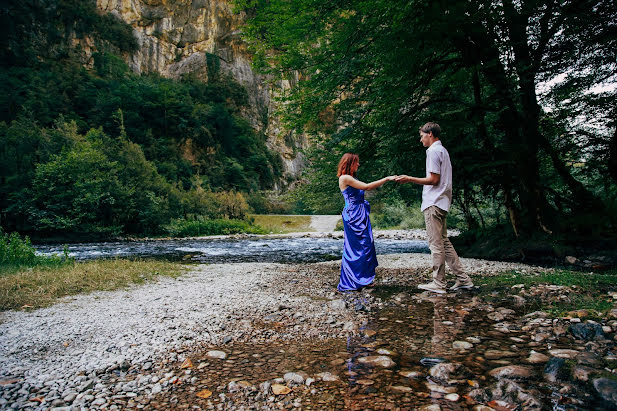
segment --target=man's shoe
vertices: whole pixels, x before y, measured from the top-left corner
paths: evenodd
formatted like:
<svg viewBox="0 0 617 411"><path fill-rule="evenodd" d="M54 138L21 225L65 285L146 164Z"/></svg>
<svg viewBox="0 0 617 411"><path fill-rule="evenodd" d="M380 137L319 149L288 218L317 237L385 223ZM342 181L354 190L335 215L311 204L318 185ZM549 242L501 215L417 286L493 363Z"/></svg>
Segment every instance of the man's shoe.
<svg viewBox="0 0 617 411"><path fill-rule="evenodd" d="M432 283L418 285L418 288L424 290L433 292L441 294L445 294L446 290L433 282L430 282Z"/></svg>
<svg viewBox="0 0 617 411"><path fill-rule="evenodd" d="M473 283L471 282L461 282L457 280L453 286L451 287L450 288L451 291L456 291L462 289L470 289L474 287Z"/></svg>

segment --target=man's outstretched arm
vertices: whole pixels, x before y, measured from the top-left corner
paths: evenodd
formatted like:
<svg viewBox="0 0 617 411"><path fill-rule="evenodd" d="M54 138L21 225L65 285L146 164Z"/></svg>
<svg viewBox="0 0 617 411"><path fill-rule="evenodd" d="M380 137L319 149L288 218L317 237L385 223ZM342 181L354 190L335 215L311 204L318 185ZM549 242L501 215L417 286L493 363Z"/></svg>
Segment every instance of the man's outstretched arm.
<svg viewBox="0 0 617 411"><path fill-rule="evenodd" d="M423 178L404 175L400 175L395 178L395 181L402 183L414 183L420 185L438 185L440 182L440 174L433 173L431 172L429 176Z"/></svg>

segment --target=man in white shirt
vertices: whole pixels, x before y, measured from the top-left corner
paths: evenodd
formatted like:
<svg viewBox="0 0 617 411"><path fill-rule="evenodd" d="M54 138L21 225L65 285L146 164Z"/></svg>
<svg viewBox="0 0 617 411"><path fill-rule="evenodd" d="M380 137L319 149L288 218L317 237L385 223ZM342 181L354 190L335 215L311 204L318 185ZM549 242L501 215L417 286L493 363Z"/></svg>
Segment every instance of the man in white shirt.
<svg viewBox="0 0 617 411"><path fill-rule="evenodd" d="M418 288L442 294L446 293L445 262L456 275L456 283L449 289L453 291L473 288L473 284L469 276L463 272L458 255L447 236L446 218L452 201L452 169L449 154L439 139L441 128L437 123L429 122L420 128L420 141L426 148L426 177L422 178L403 175L397 177L396 181L403 183L412 183L423 185L422 202L421 209L424 214L429 246L432 255L433 271L432 275L433 281L427 284L420 284Z"/></svg>

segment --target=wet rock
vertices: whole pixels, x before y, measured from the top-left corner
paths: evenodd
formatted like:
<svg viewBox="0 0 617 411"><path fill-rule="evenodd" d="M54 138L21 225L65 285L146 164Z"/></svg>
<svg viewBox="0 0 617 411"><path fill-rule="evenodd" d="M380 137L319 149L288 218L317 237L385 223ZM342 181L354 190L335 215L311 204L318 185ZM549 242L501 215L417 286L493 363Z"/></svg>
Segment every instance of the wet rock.
<svg viewBox="0 0 617 411"><path fill-rule="evenodd" d="M274 395L285 395L291 392L290 388L284 385L280 384L272 384L271 388Z"/></svg>
<svg viewBox="0 0 617 411"><path fill-rule="evenodd" d="M617 381L606 378L600 378L593 380L593 385L597 392L605 401L609 402L612 406L617 406Z"/></svg>
<svg viewBox="0 0 617 411"><path fill-rule="evenodd" d="M398 374L404 377L409 378L420 378L424 376L424 374L418 371L402 370L400 370Z"/></svg>
<svg viewBox="0 0 617 411"><path fill-rule="evenodd" d="M453 348L456 349L460 349L465 350L473 348L473 344L469 342L465 341L454 341L453 344Z"/></svg>
<svg viewBox="0 0 617 411"><path fill-rule="evenodd" d="M410 296L408 293L403 292L396 294L393 298L393 300L399 303L404 302L409 300Z"/></svg>
<svg viewBox="0 0 617 411"><path fill-rule="evenodd" d="M508 366L500 367L494 369L489 372L489 375L497 379L502 379L506 378L516 380L525 380L531 378L536 374L532 368L526 366L512 365Z"/></svg>
<svg viewBox="0 0 617 411"><path fill-rule="evenodd" d="M577 339L588 341L594 339L604 339L604 333L600 324L585 323L571 324L568 331Z"/></svg>
<svg viewBox="0 0 617 411"><path fill-rule="evenodd" d="M368 329L366 329L361 332L365 335L365 336L370 338L371 337L375 336L378 333L374 330Z"/></svg>
<svg viewBox="0 0 617 411"><path fill-rule="evenodd" d="M297 384L303 384L305 379L303 376L297 373L293 372L287 372L283 377L285 381L289 383L291 382Z"/></svg>
<svg viewBox="0 0 617 411"><path fill-rule="evenodd" d="M453 386L445 386L433 383L434 382L427 381L426 384L427 389L432 392L436 392L440 393L445 394L455 393L457 391L457 387Z"/></svg>
<svg viewBox="0 0 617 411"><path fill-rule="evenodd" d="M390 356L394 356L398 355L398 353L384 348L378 348L376 351L377 354Z"/></svg>
<svg viewBox="0 0 617 411"><path fill-rule="evenodd" d="M495 359L510 358L518 356L518 354L510 351L492 350L488 350L484 353L485 358L493 360Z"/></svg>
<svg viewBox="0 0 617 411"><path fill-rule="evenodd" d="M211 350L206 353L206 357L208 358L217 359L225 359L227 358L227 354L225 352L216 350Z"/></svg>
<svg viewBox="0 0 617 411"><path fill-rule="evenodd" d="M581 352L576 356L576 360L578 364L584 365L597 368L602 367L603 363L602 359L596 354L592 352Z"/></svg>
<svg viewBox="0 0 617 411"><path fill-rule="evenodd" d="M581 365L573 366L572 373L572 379L576 381L584 382L588 382L591 378L592 375L597 373L597 370L590 367L585 366Z"/></svg>
<svg viewBox="0 0 617 411"><path fill-rule="evenodd" d="M329 372L324 372L316 374L316 377L320 379L325 382L331 382L338 381L340 378L336 375L332 374Z"/></svg>
<svg viewBox="0 0 617 411"><path fill-rule="evenodd" d="M553 350L549 350L549 352L552 356L560 358L569 359L573 359L580 354L579 353L579 352L575 350L567 349L557 349Z"/></svg>
<svg viewBox="0 0 617 411"><path fill-rule="evenodd" d="M478 388L471 391L467 394L470 398L477 402L484 403L489 402L490 398L489 394L483 389Z"/></svg>
<svg viewBox="0 0 617 411"><path fill-rule="evenodd" d="M538 399L539 393L532 391L527 391L515 382L510 380L501 380L491 388L492 401L488 402L489 405L499 409L498 406L504 409L518 409L519 405L523 410L542 410L542 405Z"/></svg>
<svg viewBox="0 0 617 411"><path fill-rule="evenodd" d="M444 396L445 399L449 401L455 402L459 400L460 398L460 396L458 394L454 393L450 394L448 394Z"/></svg>
<svg viewBox="0 0 617 411"><path fill-rule="evenodd" d="M497 322L501 321L505 319L505 315L499 312L492 312L487 315L487 318L493 321Z"/></svg>
<svg viewBox="0 0 617 411"><path fill-rule="evenodd" d="M450 380L450 374L455 373L460 366L456 364L452 363L440 363L430 368L429 373L431 377L435 380L446 383Z"/></svg>
<svg viewBox="0 0 617 411"><path fill-rule="evenodd" d="M413 392L413 389L410 387L398 385L396 386L391 386L391 389L395 391L407 393Z"/></svg>
<svg viewBox="0 0 617 411"><path fill-rule="evenodd" d="M430 367L440 363L446 362L446 360L442 358L432 357L425 357L420 360L420 363L425 366Z"/></svg>
<svg viewBox="0 0 617 411"><path fill-rule="evenodd" d="M390 368L396 365L394 361L388 356L379 355L377 356L372 356L362 357L358 359L358 362L375 366L386 368Z"/></svg>
<svg viewBox="0 0 617 411"><path fill-rule="evenodd" d="M511 298L516 306L522 306L526 303L526 299L523 297L519 295L512 295Z"/></svg>
<svg viewBox="0 0 617 411"><path fill-rule="evenodd" d="M554 357L549 360L544 369L544 378L550 382L554 382L565 379L567 377L568 371L566 365L566 360L562 358Z"/></svg>
<svg viewBox="0 0 617 411"><path fill-rule="evenodd" d="M534 364L545 363L549 361L549 357L547 355L540 353L536 352L532 350L529 356L526 360L528 362Z"/></svg>

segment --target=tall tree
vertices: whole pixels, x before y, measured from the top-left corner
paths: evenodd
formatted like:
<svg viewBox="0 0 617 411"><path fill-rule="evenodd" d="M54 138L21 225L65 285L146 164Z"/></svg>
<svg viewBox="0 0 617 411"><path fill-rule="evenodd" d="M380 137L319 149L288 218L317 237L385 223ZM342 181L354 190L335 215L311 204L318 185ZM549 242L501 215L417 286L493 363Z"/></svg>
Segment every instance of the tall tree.
<svg viewBox="0 0 617 411"><path fill-rule="evenodd" d="M410 160L420 165L423 152L416 142L417 127L427 120L436 119L445 129L461 186L469 196L474 185L500 197L507 210L515 233L552 232L560 227L565 210L559 207L561 197L570 197L579 206L578 210L597 211L603 208L602 201L573 173L572 160L586 161L591 154L577 143L576 159L563 157L567 154L560 146L561 139L572 141L582 130L573 115L590 115L604 126L604 132L610 136L615 125L603 114L599 114L585 92L613 77L616 66L616 34L617 8L612 0L470 0L461 2L412 0L405 3L378 0L321 2L313 0L238 0L238 4L250 16L245 36L254 47L257 65L277 78L284 78L295 72L301 73L298 85L287 96L287 120L300 130L321 136L321 144L339 151L352 148L366 155L381 172L410 170ZM575 98L586 100L590 109L584 113L560 110ZM565 118L560 121L546 121L548 99ZM550 188L549 176L565 188L558 199ZM615 99L614 88L605 92L604 98ZM384 157L392 161L380 162L375 159Z"/></svg>

